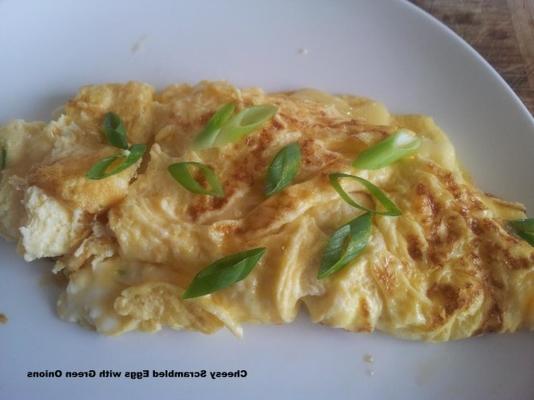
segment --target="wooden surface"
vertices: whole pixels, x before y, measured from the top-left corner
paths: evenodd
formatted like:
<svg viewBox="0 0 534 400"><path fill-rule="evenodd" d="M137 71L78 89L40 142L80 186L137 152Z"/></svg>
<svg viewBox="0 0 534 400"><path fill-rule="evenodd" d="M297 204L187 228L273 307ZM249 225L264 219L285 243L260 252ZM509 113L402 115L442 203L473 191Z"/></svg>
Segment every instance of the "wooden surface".
<svg viewBox="0 0 534 400"><path fill-rule="evenodd" d="M534 0L409 0L443 22L458 34L480 53L502 76L519 96L532 114L534 114Z"/></svg>

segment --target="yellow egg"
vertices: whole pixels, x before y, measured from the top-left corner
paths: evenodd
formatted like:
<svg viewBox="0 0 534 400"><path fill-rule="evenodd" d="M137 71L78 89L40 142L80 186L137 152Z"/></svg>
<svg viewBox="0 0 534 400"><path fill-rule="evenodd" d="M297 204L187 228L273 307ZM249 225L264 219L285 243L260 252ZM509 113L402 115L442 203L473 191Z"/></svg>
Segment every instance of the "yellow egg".
<svg viewBox="0 0 534 400"><path fill-rule="evenodd" d="M9 156L0 183L0 235L16 242L25 259L56 257L54 272L65 274L69 281L57 304L60 317L111 335L137 329L152 332L165 327L211 333L225 326L238 336L246 323L279 324L290 323L304 307L314 322L355 332L379 330L401 338L437 341L465 338L487 332L511 332L523 328L534 328L534 248L507 232L506 220L526 218L523 206L492 197L476 188L458 163L452 144L430 117L415 115L391 115L383 104L362 97L332 95L313 90L269 94L257 88L241 90L225 82L202 82L195 86L173 85L158 93L147 84L134 83L87 86L64 106L65 114L48 124L17 121L0 128L0 142ZM354 173L378 186L402 211L401 217L373 216L371 238L364 251L339 272L319 281L317 275L325 245L334 231L363 212L347 204L330 185L327 174L334 172ZM190 144L218 108L227 103L234 103L238 111L250 106L266 104L277 106L277 114L260 128L239 141L216 148L194 151ZM262 246L268 251L245 279L206 296L185 300L180 297L198 272L223 256ZM130 144L143 143L149 146L144 158L119 174L100 180L89 180L84 175L95 162L119 151L105 143L101 130L103 115L112 110L123 119ZM359 153L401 128L412 130L422 141L417 152L380 170L356 170L350 165ZM188 161L200 162L212 167L224 187L225 197L194 194L177 183L166 170L170 164ZM270 197L264 195L267 168L280 149L298 141L302 156L299 173L290 186ZM376 200L355 183L346 183L345 190L370 208Z"/></svg>

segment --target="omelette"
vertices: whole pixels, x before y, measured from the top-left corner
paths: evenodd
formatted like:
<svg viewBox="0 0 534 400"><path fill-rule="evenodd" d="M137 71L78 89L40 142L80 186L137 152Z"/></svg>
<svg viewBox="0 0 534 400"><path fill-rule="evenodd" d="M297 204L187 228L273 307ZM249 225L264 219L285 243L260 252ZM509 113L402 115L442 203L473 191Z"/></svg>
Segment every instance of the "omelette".
<svg viewBox="0 0 534 400"><path fill-rule="evenodd" d="M280 324L292 322L303 307L313 322L354 332L381 331L400 338L437 342L465 338L490 332L502 333L534 328L534 250L531 230L515 231L512 223L532 225L522 204L506 201L480 191L460 166L450 141L429 116L392 114L380 103L363 97L331 95L310 89L269 94L258 88L239 89L226 82L172 85L159 92L148 84L133 82L83 87L65 106L55 120L47 123L16 120L0 127L1 170L0 193L0 235L17 244L18 251L27 262L43 258L54 260L53 273L65 275L67 284L57 302L59 317L111 336L134 330L154 332L165 327L210 333L225 327L239 337L245 324ZM397 138L418 143L416 148L392 160L388 149ZM255 115L268 113L261 123L254 123Z"/></svg>

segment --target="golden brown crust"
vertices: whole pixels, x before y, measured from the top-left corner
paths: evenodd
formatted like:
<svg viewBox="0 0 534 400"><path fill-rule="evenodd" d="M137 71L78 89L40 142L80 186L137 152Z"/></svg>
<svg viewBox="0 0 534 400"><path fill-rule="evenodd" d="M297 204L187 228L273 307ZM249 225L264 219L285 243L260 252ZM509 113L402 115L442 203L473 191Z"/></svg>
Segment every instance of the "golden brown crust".
<svg viewBox="0 0 534 400"><path fill-rule="evenodd" d="M118 149L107 147L93 153L82 156L68 157L60 159L48 165L38 166L28 177L29 183L40 187L49 193L71 204L76 208L82 209L90 213L99 213L118 203L126 196L129 182L135 175L138 164L106 179L98 180L91 180L86 178L87 171L97 162L103 158L117 153Z"/></svg>
<svg viewBox="0 0 534 400"><path fill-rule="evenodd" d="M88 86L81 89L77 95L65 105L65 113L81 128L88 131L101 132L101 120L106 112L114 112L121 116L127 130L129 143L147 143L151 140L153 135L151 129L153 118L153 102L154 90L151 86L137 82L129 82L125 84L117 84Z"/></svg>

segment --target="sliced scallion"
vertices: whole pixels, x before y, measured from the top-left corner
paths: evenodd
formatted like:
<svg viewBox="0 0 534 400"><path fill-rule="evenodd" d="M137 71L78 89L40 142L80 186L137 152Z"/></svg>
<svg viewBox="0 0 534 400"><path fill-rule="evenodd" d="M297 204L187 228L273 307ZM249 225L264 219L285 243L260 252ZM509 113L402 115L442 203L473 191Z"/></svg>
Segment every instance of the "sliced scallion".
<svg viewBox="0 0 534 400"><path fill-rule="evenodd" d="M353 163L353 167L360 169L367 169L372 170L382 168L412 153L417 150L421 143L420 139L404 130L400 130L383 140L360 153Z"/></svg>
<svg viewBox="0 0 534 400"><path fill-rule="evenodd" d="M231 103L228 103L219 108L206 124L202 131L198 134L193 143L193 147L198 150L207 148L212 147L218 134L219 134L222 126L230 119L233 114L235 109L235 105Z"/></svg>
<svg viewBox="0 0 534 400"><path fill-rule="evenodd" d="M187 289L182 296L183 299L193 298L206 295L227 287L246 278L266 252L266 248L256 248L251 250L230 255L220 259L211 264L199 272L194 278Z"/></svg>
<svg viewBox="0 0 534 400"><path fill-rule="evenodd" d="M181 185L192 193L208 195L218 197L224 197L224 190L218 178L212 168L204 164L197 162L182 162L173 164L168 167L168 170L172 177ZM194 168L198 169L205 179L209 186L209 188L205 188L195 179L191 173L190 168Z"/></svg>
<svg viewBox="0 0 534 400"><path fill-rule="evenodd" d="M318 279L323 279L342 269L361 253L367 245L371 236L371 213L365 213L337 229L330 238L323 254L318 274Z"/></svg>
<svg viewBox="0 0 534 400"><path fill-rule="evenodd" d="M120 117L116 114L112 112L109 112L105 114L103 122L103 130L108 143L116 147L123 149L128 149L128 143L126 133L126 129Z"/></svg>
<svg viewBox="0 0 534 400"><path fill-rule="evenodd" d="M7 152L6 148L2 146L0 149L0 171L4 169L5 169L7 162Z"/></svg>
<svg viewBox="0 0 534 400"><path fill-rule="evenodd" d="M276 155L275 155L267 171L265 193L268 197L279 192L289 185L298 173L300 168L301 152L300 147L298 143L292 143L282 148Z"/></svg>
<svg viewBox="0 0 534 400"><path fill-rule="evenodd" d="M520 237L526 241L531 245L534 246L534 217L529 219L524 219L509 221L509 224L512 228L515 234Z"/></svg>
<svg viewBox="0 0 534 400"><path fill-rule="evenodd" d="M228 121L223 126L214 143L217 146L236 142L245 136L258 129L275 115L278 109L272 105L259 105L246 108L235 115Z"/></svg>
<svg viewBox="0 0 534 400"><path fill-rule="evenodd" d="M130 149L118 154L104 158L92 166L86 174L86 178L93 180L100 180L119 173L136 163L144 154L146 150L146 145L142 144L135 144ZM111 165L116 163L119 159L124 159L121 163L109 171L108 170Z"/></svg>
<svg viewBox="0 0 534 400"><path fill-rule="evenodd" d="M329 182L343 200L352 206L356 208L380 215L389 216L397 216L401 215L401 212L397 206L375 185L361 177L343 173L333 173L329 175ZM344 190L339 182L341 178L346 178L356 180L366 188L373 197L377 199L380 204L384 207L385 211L379 211L368 208L354 201L348 193Z"/></svg>

